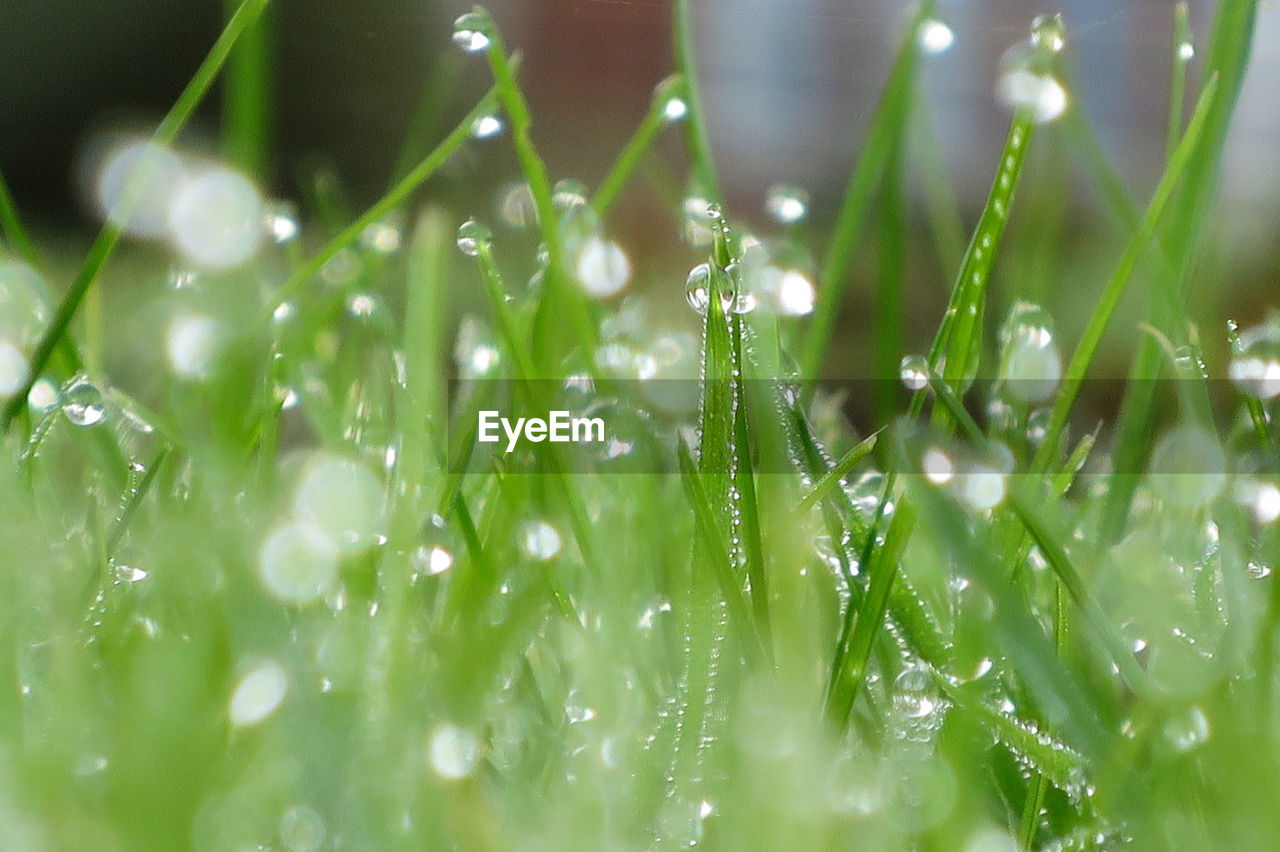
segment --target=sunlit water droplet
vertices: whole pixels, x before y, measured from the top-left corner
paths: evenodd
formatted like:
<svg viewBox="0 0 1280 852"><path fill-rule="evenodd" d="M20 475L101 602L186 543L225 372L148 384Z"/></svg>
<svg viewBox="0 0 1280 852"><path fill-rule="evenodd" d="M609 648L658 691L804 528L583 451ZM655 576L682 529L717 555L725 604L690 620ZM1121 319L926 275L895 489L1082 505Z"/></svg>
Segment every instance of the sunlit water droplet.
<svg viewBox="0 0 1280 852"><path fill-rule="evenodd" d="M215 168L182 184L174 195L169 211L169 229L176 248L190 261L198 265L216 269L227 269L241 265L256 253L262 241L263 202L256 187L243 175L225 168Z"/></svg>
<svg viewBox="0 0 1280 852"><path fill-rule="evenodd" d="M659 111L665 121L670 122L679 121L687 115L688 107L685 97L685 89L682 76L673 75L660 82L654 91L653 102L653 108Z"/></svg>
<svg viewBox="0 0 1280 852"><path fill-rule="evenodd" d="M326 838L326 828L323 818L317 810L309 805L299 804L291 807L282 815L278 828L278 832L281 843L288 852L317 852L322 846Z"/></svg>
<svg viewBox="0 0 1280 852"><path fill-rule="evenodd" d="M440 545L420 545L413 552L412 559L415 572L429 576L437 576L446 572L452 567L454 560L452 553Z"/></svg>
<svg viewBox="0 0 1280 852"><path fill-rule="evenodd" d="M232 727L243 727L257 724L268 718L279 708L287 694L289 679L286 671L279 663L269 660L258 665L242 677L232 694L229 704L228 717Z"/></svg>
<svg viewBox="0 0 1280 852"><path fill-rule="evenodd" d="M930 673L922 667L913 666L903 670L896 678L893 687L893 707L909 719L918 719L928 716L934 712L938 702L937 688Z"/></svg>
<svg viewBox="0 0 1280 852"><path fill-rule="evenodd" d="M1031 45L1047 51L1051 54L1057 54L1065 48L1066 40L1061 15L1040 15L1033 19L1030 38Z"/></svg>
<svg viewBox="0 0 1280 852"><path fill-rule="evenodd" d="M470 12L460 16L454 21L451 39L454 45L466 52L473 53L487 49L492 42L493 22L487 13L477 12Z"/></svg>
<svg viewBox="0 0 1280 852"><path fill-rule="evenodd" d="M300 229L296 207L289 202L281 201L274 201L267 207L264 216L264 226L268 237L276 244L282 244L293 240L297 235Z"/></svg>
<svg viewBox="0 0 1280 852"><path fill-rule="evenodd" d="M0 339L0 398L7 398L19 392L24 386L29 374L30 367L26 358L16 345L7 340Z"/></svg>
<svg viewBox="0 0 1280 852"><path fill-rule="evenodd" d="M585 184L578 180L571 178L566 178L557 181L553 188L553 203L560 211L567 211L575 208L587 206L589 193Z"/></svg>
<svg viewBox="0 0 1280 852"><path fill-rule="evenodd" d="M322 452L309 460L296 490L293 505L295 517L327 530L342 550L348 553L359 552L374 544L382 531L383 505L383 485L377 474L360 462L338 455Z"/></svg>
<svg viewBox="0 0 1280 852"><path fill-rule="evenodd" d="M472 379L487 375L498 365L500 359L498 350L489 337L487 330L473 316L467 316L460 322L455 341L454 352L455 362L463 378Z"/></svg>
<svg viewBox="0 0 1280 852"><path fill-rule="evenodd" d="M402 246L403 240L402 228L395 220L372 222L361 231L360 242L362 246L379 254L389 255L399 251Z"/></svg>
<svg viewBox="0 0 1280 852"><path fill-rule="evenodd" d="M710 297L711 270L709 265L704 263L696 266L690 272L686 282L686 298L688 303L697 313L705 315L709 307Z"/></svg>
<svg viewBox="0 0 1280 852"><path fill-rule="evenodd" d="M619 293L627 284L631 276L631 264L621 247L616 243L591 236L579 251L576 267L577 278L588 294L596 298L609 298Z"/></svg>
<svg viewBox="0 0 1280 852"><path fill-rule="evenodd" d="M765 199L765 210L774 220L784 225L792 224L801 221L807 214L809 206L809 193L803 189L795 186L781 184L772 185L767 191Z"/></svg>
<svg viewBox="0 0 1280 852"><path fill-rule="evenodd" d="M35 270L25 264L0 260L0 340L7 342L20 351L29 351L47 327L50 316L50 295L45 281Z"/></svg>
<svg viewBox="0 0 1280 852"><path fill-rule="evenodd" d="M1000 377L1009 395L1022 402L1039 403L1050 399L1055 392L1061 377L1061 359L1054 340L1052 318L1038 305L1019 300L1014 305L1001 331L1001 360Z"/></svg>
<svg viewBox="0 0 1280 852"><path fill-rule="evenodd" d="M506 225L512 228L523 230L537 224L537 215L536 206L527 183L518 182L509 186L503 191L499 205L499 214Z"/></svg>
<svg viewBox="0 0 1280 852"><path fill-rule="evenodd" d="M1192 706L1171 716L1164 723L1163 730L1165 737L1176 751L1181 752L1191 751L1208 740L1210 733L1209 721L1199 706Z"/></svg>
<svg viewBox="0 0 1280 852"><path fill-rule="evenodd" d="M672 97L665 102L662 112L664 118L669 122L673 122L681 120L688 114L688 105L684 99L676 97Z"/></svg>
<svg viewBox="0 0 1280 852"><path fill-rule="evenodd" d="M469 219L460 226L457 233L457 248L465 255L471 257L477 256L481 250L489 248L492 243L492 233L488 227L474 220Z"/></svg>
<svg viewBox="0 0 1280 852"><path fill-rule="evenodd" d="M485 139L493 137L501 133L504 129L504 125L501 119L495 115L484 115L477 118L472 125L471 132L472 137L478 139Z"/></svg>
<svg viewBox="0 0 1280 852"><path fill-rule="evenodd" d="M95 197L101 214L110 221L123 226L124 232L136 237L153 239L164 236L168 227L168 211L175 192L184 182L184 167L180 158L171 151L148 140L129 140L109 150L103 159L96 182ZM130 196L135 201L127 214L123 206ZM139 182L136 189L129 189L129 184Z"/></svg>
<svg viewBox="0 0 1280 852"><path fill-rule="evenodd" d="M929 386L929 372L927 362L923 356L912 354L903 357L900 363L899 372L899 378L908 391L919 391Z"/></svg>
<svg viewBox="0 0 1280 852"><path fill-rule="evenodd" d="M1061 116L1069 106L1069 96L1064 86L1050 74L1033 71L1025 67L1015 66L1003 70L997 83L997 95L1004 104L1013 109L1029 108L1034 121L1039 124L1048 123Z"/></svg>
<svg viewBox="0 0 1280 852"><path fill-rule="evenodd" d="M521 537L521 548L529 558L539 561L547 561L553 558L560 552L562 545L562 539L557 529L544 521L533 521L524 525Z"/></svg>
<svg viewBox="0 0 1280 852"><path fill-rule="evenodd" d="M929 481L938 485L943 485L949 483L955 475L955 464L952 458L943 450L937 447L929 447L922 456L922 467L924 474Z"/></svg>
<svg viewBox="0 0 1280 852"><path fill-rule="evenodd" d="M468 777L474 772L479 759L480 744L475 734L469 730L450 723L446 722L437 725L430 734L428 745L428 758L433 771L444 780L457 780Z"/></svg>
<svg viewBox="0 0 1280 852"><path fill-rule="evenodd" d="M1264 322L1241 332L1228 369L1228 376L1241 392L1260 400L1269 400L1280 395L1280 315L1273 315Z"/></svg>
<svg viewBox="0 0 1280 852"><path fill-rule="evenodd" d="M799 316L811 314L815 308L816 291L813 283L807 275L796 269L781 270L777 279L774 293L779 313L786 316Z"/></svg>
<svg viewBox="0 0 1280 852"><path fill-rule="evenodd" d="M1157 444L1150 461L1150 483L1157 494L1170 505L1187 510L1199 509L1211 503L1222 491L1226 483L1226 458L1221 445L1213 434L1193 424L1188 423L1174 427Z"/></svg>
<svg viewBox="0 0 1280 852"><path fill-rule="evenodd" d="M272 595L285 603L302 604L322 598L335 584L338 573L339 546L324 528L308 522L293 522L278 527L265 540L259 553L259 571L263 584Z"/></svg>
<svg viewBox="0 0 1280 852"><path fill-rule="evenodd" d="M61 395L63 413L69 422L78 426L93 426L103 421L106 416L106 409L103 403L101 391L83 375L78 375L65 386Z"/></svg>
<svg viewBox="0 0 1280 852"><path fill-rule="evenodd" d="M34 411L46 412L57 406L59 401L59 390L51 380L43 378L34 382L28 395L28 404Z"/></svg>
<svg viewBox="0 0 1280 852"><path fill-rule="evenodd" d="M697 196L686 198L683 204L684 224L684 235L687 242L694 247L701 247L709 245L713 239L709 214L710 204L707 199Z"/></svg>
<svg viewBox="0 0 1280 852"><path fill-rule="evenodd" d="M1195 57L1195 49L1191 42L1187 41L1183 41L1178 45L1177 52L1177 57L1181 62L1186 62Z"/></svg>
<svg viewBox="0 0 1280 852"><path fill-rule="evenodd" d="M1280 519L1280 487L1271 482L1246 479L1241 479L1236 484L1235 491L1237 502L1247 507L1257 523L1266 526Z"/></svg>
<svg viewBox="0 0 1280 852"><path fill-rule="evenodd" d="M166 333L166 351L171 368L179 378L194 381L206 378L211 374L215 358L219 350L221 334L220 324L213 318L200 315L179 315L171 320Z"/></svg>
<svg viewBox="0 0 1280 852"><path fill-rule="evenodd" d="M954 32L945 22L932 18L928 18L921 22L917 34L918 43L922 51L928 55L936 55L946 52L954 44Z"/></svg>

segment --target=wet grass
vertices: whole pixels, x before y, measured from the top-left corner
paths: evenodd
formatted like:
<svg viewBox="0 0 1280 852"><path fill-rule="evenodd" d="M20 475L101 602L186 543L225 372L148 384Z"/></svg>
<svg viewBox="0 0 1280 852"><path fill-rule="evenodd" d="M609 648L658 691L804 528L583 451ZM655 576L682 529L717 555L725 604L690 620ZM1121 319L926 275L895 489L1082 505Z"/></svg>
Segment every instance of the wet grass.
<svg viewBox="0 0 1280 852"><path fill-rule="evenodd" d="M330 189L247 265L194 271L165 250L131 256L121 226L108 224L57 303L19 311L16 262L47 272L3 183L0 336L30 367L6 402L0 501L0 833L10 848L55 849L730 848L1272 848L1280 831L1271 797L1280 729L1274 696L1280 544L1272 405L1255 379L1211 395L1186 309L1233 106L1246 67L1255 3L1224 0L1202 65L1186 59L1186 7L1175 12L1167 167L1143 210L1109 162L1085 113L1053 99L1073 54L1057 19L1040 20L1020 47L1009 131L967 246L919 71L931 58L918 36L935 11L926 2L910 21L865 140L850 140L851 174L834 220L754 235L722 195L695 65L692 4L674 6L675 67L596 190L558 181L539 154L516 63L488 14L476 9L454 37L494 79L458 125L431 138L433 107L465 96L433 83L384 197L352 216ZM631 296L608 295L610 211L660 169L659 134L682 123L691 206L673 199L670 251L692 268L686 299L678 282L634 282ZM244 3L155 138L170 145L227 62L226 156L253 173L270 149L265 2ZM1015 226L1022 216L1053 231L1065 149L1100 192L1113 271L1078 285L1082 333L1069 340L1031 299L1052 289L1074 244ZM488 199L449 208L433 181L469 145L477 120L500 113L528 198L522 213L488 213ZM876 250L874 376L850 383L875 430L860 435L843 414L824 366L848 341L837 320L854 284L853 254L868 243ZM527 443L509 454L477 440L479 410L543 417L554 407L601 415L607 430L601 446ZM1127 333L1135 357L1116 428L1072 421L1104 338ZM929 347L903 322L920 257L954 282ZM792 257L821 248L811 316L777 286ZM1280 336L1231 330L1233 366L1280 357ZM1149 284L1146 330L1116 328L1120 299L1137 280ZM81 314L126 276L141 282L135 305L106 300L93 324ZM1010 280L1007 260L1024 242L1046 280ZM218 330L208 351L174 333L194 317ZM921 180L929 239L912 240L913 182ZM106 347L95 322L140 336L137 350ZM663 321L677 310L701 324L700 342Z"/></svg>

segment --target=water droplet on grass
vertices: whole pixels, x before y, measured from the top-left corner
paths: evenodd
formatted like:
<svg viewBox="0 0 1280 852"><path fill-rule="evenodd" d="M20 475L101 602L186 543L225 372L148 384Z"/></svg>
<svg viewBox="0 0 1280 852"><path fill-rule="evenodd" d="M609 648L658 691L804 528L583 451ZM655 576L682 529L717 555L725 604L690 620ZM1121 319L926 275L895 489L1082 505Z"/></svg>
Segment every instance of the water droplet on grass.
<svg viewBox="0 0 1280 852"><path fill-rule="evenodd" d="M1187 41L1183 41L1178 45L1177 52L1177 57L1181 62L1186 62L1192 59L1195 55L1195 49L1191 42Z"/></svg>
<svg viewBox="0 0 1280 852"><path fill-rule="evenodd" d="M290 202L280 201L272 202L267 208L264 217L264 225L268 236L277 244L282 244L293 240L299 232L298 216L296 208Z"/></svg>
<svg viewBox="0 0 1280 852"><path fill-rule="evenodd" d="M55 384L49 379L43 378L36 381L32 386L28 396L28 404L34 411L46 412L57 406L59 401L59 392Z"/></svg>
<svg viewBox="0 0 1280 852"><path fill-rule="evenodd" d="M1241 332L1233 348L1233 356L1228 368L1228 376L1241 392L1260 400L1269 400L1280 395L1280 315L1273 315L1264 322Z"/></svg>
<svg viewBox="0 0 1280 852"><path fill-rule="evenodd" d="M124 232L132 236L152 239L164 236L168 227L169 208L175 192L184 182L184 166L179 157L171 151L148 140L131 140L120 144L108 151L103 160L96 183L95 196L101 214L110 221L122 226ZM127 214L122 203L127 192L135 201ZM129 190L129 184L141 181L137 189Z"/></svg>
<svg viewBox="0 0 1280 852"><path fill-rule="evenodd" d="M240 680L231 697L228 710L229 721L233 727L245 727L260 723L273 714L283 702L288 690L288 676L284 668L276 661L266 661L251 670Z"/></svg>
<svg viewBox="0 0 1280 852"><path fill-rule="evenodd" d="M493 22L487 13L477 12L469 12L458 17L453 23L451 39L454 45L466 52L473 53L487 49L492 42Z"/></svg>
<svg viewBox="0 0 1280 852"><path fill-rule="evenodd" d="M629 259L617 243L596 237L590 237L579 251L576 267L577 278L589 295L598 298L606 298L616 295L626 286L631 276L631 267Z"/></svg>
<svg viewBox="0 0 1280 852"><path fill-rule="evenodd" d="M1061 52L1066 45L1065 32L1062 20L1060 15L1040 15L1033 19L1030 38L1031 45L1054 54Z"/></svg>
<svg viewBox="0 0 1280 852"><path fill-rule="evenodd" d="M295 516L327 531L346 554L359 552L371 546L382 531L383 502L383 486L378 476L363 464L340 455L321 452L308 462L296 490L293 506Z"/></svg>
<svg viewBox="0 0 1280 852"><path fill-rule="evenodd" d="M955 475L955 462L945 451L937 447L929 447L922 456L922 469L927 479L934 484L941 485L949 483Z"/></svg>
<svg viewBox="0 0 1280 852"><path fill-rule="evenodd" d="M402 247L403 237L401 228L395 220L374 222L365 227L360 236L360 244L364 247L382 255L394 254Z"/></svg>
<svg viewBox="0 0 1280 852"><path fill-rule="evenodd" d="M653 99L653 108L661 111L662 117L669 122L679 121L687 115L688 107L685 97L685 89L682 76L672 75L659 83L655 88Z"/></svg>
<svg viewBox="0 0 1280 852"><path fill-rule="evenodd" d="M30 367L26 358L16 345L7 340L0 339L0 398L7 398L19 392L24 386L29 374Z"/></svg>
<svg viewBox="0 0 1280 852"><path fill-rule="evenodd" d="M1022 402L1039 403L1050 399L1055 392L1061 377L1061 359L1054 341L1052 319L1040 306L1019 300L1014 305L1001 331L1001 379L1009 395Z"/></svg>
<svg viewBox="0 0 1280 852"><path fill-rule="evenodd" d="M225 168L215 168L182 184L175 194L169 209L169 230L176 248L191 262L214 269L229 269L243 264L257 252L262 240L263 202L256 187L243 175Z"/></svg>
<svg viewBox="0 0 1280 852"><path fill-rule="evenodd" d="M501 133L504 128L502 120L497 115L484 115L477 118L472 125L471 132L472 137L478 139L485 139L493 137Z"/></svg>
<svg viewBox="0 0 1280 852"><path fill-rule="evenodd" d="M178 377L185 380L195 381L207 378L211 374L215 358L220 347L221 331L219 323L211 317L196 315L182 315L171 319L166 335L166 351L171 368Z"/></svg>
<svg viewBox="0 0 1280 852"><path fill-rule="evenodd" d="M33 269L25 264L0 260L0 339L20 350L26 350L36 342L47 326L50 314L50 298L48 289L42 277Z"/></svg>
<svg viewBox="0 0 1280 852"><path fill-rule="evenodd" d="M1237 502L1247 507L1257 523L1266 526L1280 519L1280 490L1275 483L1248 479L1242 479L1237 482L1235 490Z"/></svg>
<svg viewBox="0 0 1280 852"><path fill-rule="evenodd" d="M537 215L536 206L527 183L518 182L509 186L504 190L499 205L499 214L504 222L511 228L520 229L525 229L537 224Z"/></svg>
<svg viewBox="0 0 1280 852"><path fill-rule="evenodd" d="M1208 505L1221 493L1226 483L1226 459L1221 445L1213 434L1193 424L1183 424L1173 428L1157 444L1150 461L1150 480L1153 490L1170 505L1187 510L1195 510Z"/></svg>
<svg viewBox="0 0 1280 852"><path fill-rule="evenodd" d="M283 815L278 826L278 832L282 845L290 852L315 852L321 848L326 838L326 828L323 818L314 808L304 804L291 806Z"/></svg>
<svg viewBox="0 0 1280 852"><path fill-rule="evenodd" d="M786 316L799 316L811 314L815 308L816 292L813 282L805 273L795 269L780 270L773 287L773 294L780 314Z"/></svg>
<svg viewBox="0 0 1280 852"><path fill-rule="evenodd" d="M279 527L270 534L263 544L259 554L259 572L264 585L273 596L286 603L303 604L322 598L335 584L338 572L338 545L324 528L308 522L292 522Z"/></svg>
<svg viewBox="0 0 1280 852"><path fill-rule="evenodd" d="M1192 706L1187 710L1174 714L1165 721L1163 728L1164 736L1176 752L1188 752L1203 744L1210 737L1210 726L1202 709L1197 706Z"/></svg>
<svg viewBox="0 0 1280 852"><path fill-rule="evenodd" d="M809 206L809 194L804 189L794 186L782 184L777 184L772 186L767 190L765 200L765 210L774 220L784 225L788 225L801 221L807 214Z"/></svg>
<svg viewBox="0 0 1280 852"><path fill-rule="evenodd" d="M562 539L557 529L544 521L535 521L525 524L521 536L521 549L529 558L539 561L547 561L553 558L560 552L562 545Z"/></svg>
<svg viewBox="0 0 1280 852"><path fill-rule="evenodd" d="M588 191L585 185L581 181L570 178L558 180L553 188L553 204L563 212L578 207L585 207L588 202Z"/></svg>
<svg viewBox="0 0 1280 852"><path fill-rule="evenodd" d="M699 314L705 315L709 307L710 301L710 294L711 270L710 265L705 263L695 266L690 272L686 282L686 298L689 305Z"/></svg>
<svg viewBox="0 0 1280 852"><path fill-rule="evenodd" d="M64 386L61 396L63 413L69 422L78 426L94 426L106 418L106 409L103 403L101 391L82 374L75 377Z"/></svg>
<svg viewBox="0 0 1280 852"><path fill-rule="evenodd" d="M457 247L465 256L476 257L482 249L489 249L492 244L492 233L487 226L470 218L460 226L457 233Z"/></svg>
<svg viewBox="0 0 1280 852"><path fill-rule="evenodd" d="M928 364L924 357L917 354L911 354L903 357L900 363L899 372L899 378L908 391L919 391L929 387L929 375Z"/></svg>
<svg viewBox="0 0 1280 852"><path fill-rule="evenodd" d="M930 673L922 667L913 666L903 670L895 679L893 687L893 707L909 719L920 719L928 716L934 712L938 705L938 697L937 688Z"/></svg>
<svg viewBox="0 0 1280 852"><path fill-rule="evenodd" d="M468 777L474 772L479 759L479 743L474 733L467 729L445 722L437 725L430 734L428 745L428 758L433 771L444 780L457 780Z"/></svg>
<svg viewBox="0 0 1280 852"><path fill-rule="evenodd" d="M463 378L472 379L486 375L498 365L500 359L498 350L489 338L487 329L474 316L467 316L460 322L455 341L454 352L455 362Z"/></svg>
<svg viewBox="0 0 1280 852"><path fill-rule="evenodd" d="M685 199L683 204L684 224L684 235L687 242L692 246L701 247L709 245L713 239L709 219L710 202L705 198L694 196Z"/></svg>
<svg viewBox="0 0 1280 852"><path fill-rule="evenodd" d="M954 44L954 32L946 23L937 19L927 18L921 22L917 34L918 43L922 51L928 55L936 55L946 52Z"/></svg>

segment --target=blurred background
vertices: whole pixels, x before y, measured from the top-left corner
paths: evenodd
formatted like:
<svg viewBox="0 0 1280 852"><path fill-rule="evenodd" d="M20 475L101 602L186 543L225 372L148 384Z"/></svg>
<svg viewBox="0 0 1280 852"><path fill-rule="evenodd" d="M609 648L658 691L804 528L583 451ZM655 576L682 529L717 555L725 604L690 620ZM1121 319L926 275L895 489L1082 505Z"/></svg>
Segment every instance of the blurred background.
<svg viewBox="0 0 1280 852"><path fill-rule="evenodd" d="M873 0L699 0L694 3L697 51L713 147L734 217L768 227L762 201L768 186L782 181L806 188L813 200L808 225L818 255L909 13L908 4ZM429 142L445 132L487 86L487 69L451 48L449 25L469 4L430 0L278 0L271 7L271 154L256 176L273 195L303 200L316 173L332 174L356 209L376 198L389 182L408 133ZM0 34L0 167L39 240L75 251L86 244L97 224L80 184L83 154L103 131L150 128L170 105L217 35L225 10L220 0L48 0L7 6ZM956 35L950 49L926 61L922 82L966 230L972 226L991 179L1009 117L992 92L1001 53L1024 36L1034 15L1061 10L1068 30L1071 95L1097 126L1102 145L1141 206L1161 174L1173 44L1173 3L1162 0L1060 0L1055 4L1017 0L941 0L938 11ZM574 177L592 185L602 176L649 106L653 86L671 71L670 4L661 0L492 0L490 8L509 45L524 53L520 72L535 118L535 137L555 178ZM1280 300L1280 253L1273 248L1280 220L1280 116L1273 89L1280 72L1280 11L1265 4L1260 13L1253 60L1226 156L1221 215L1214 218L1212 287L1197 287L1193 309L1218 337L1228 314L1247 326ZM1059 185L1023 191L1055 199L1065 239L1079 242L1081 260L1061 273L1064 296L1040 293L1068 329L1092 304L1078 293L1097 291L1118 254L1120 234L1106 220L1091 185L1076 170ZM672 258L639 265L637 280L674 275L696 255L679 244L677 226L658 187L685 174L679 133L668 133L659 148L667 169L635 184L612 215L611 225L634 256ZM493 200L517 170L505 144L479 139L432 191L452 199L461 216ZM951 272L913 257L910 314L920 316L916 344L935 326ZM215 97L204 108L187 145L213 144L220 119ZM842 321L855 332L870 302L870 285L855 280ZM1192 0L1193 44L1203 52L1216 3ZM919 196L923 180L913 180L912 225L922 241L929 239ZM1070 156L1051 126L1039 156ZM1013 227L1042 227L1028 200ZM856 343L834 369L856 372ZM854 275L874 280L875 257L869 254ZM1031 262L1012 257L1003 269L1005 280ZM1198 83L1198 57L1189 65L1192 88ZM1017 289L1011 280L996 281L997 291ZM1125 307L1136 323L1141 302ZM1037 185L1034 160L1025 182Z"/></svg>

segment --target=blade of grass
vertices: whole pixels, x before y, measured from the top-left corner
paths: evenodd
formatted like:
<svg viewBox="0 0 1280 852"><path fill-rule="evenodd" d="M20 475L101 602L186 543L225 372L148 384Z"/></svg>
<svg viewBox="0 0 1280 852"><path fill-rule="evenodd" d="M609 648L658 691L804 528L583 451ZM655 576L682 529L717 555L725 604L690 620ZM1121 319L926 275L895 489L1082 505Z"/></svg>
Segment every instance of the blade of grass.
<svg viewBox="0 0 1280 852"><path fill-rule="evenodd" d="M864 439L852 448L816 482L814 486L801 500L797 506L796 512L805 512L831 492L850 471L864 458L874 451L882 428Z"/></svg>
<svg viewBox="0 0 1280 852"><path fill-rule="evenodd" d="M223 85L222 134L223 150L229 161L257 180L264 180L268 176L271 138L272 38L272 11L266 10L249 28L229 57ZM240 6L240 0L223 0L227 15L232 17Z"/></svg>
<svg viewBox="0 0 1280 852"><path fill-rule="evenodd" d="M16 254L28 265L35 267L39 265L37 251L22 224L16 205L9 188L2 174L0 174L0 229Z"/></svg>
<svg viewBox="0 0 1280 852"><path fill-rule="evenodd" d="M509 58L500 35L494 26L486 53L497 91L510 121L513 141L518 160L532 197L548 259L544 295L539 307L539 314L544 320L551 316L553 304L567 312L570 326L590 372L598 378L594 355L598 341L598 331L582 294L569 278L560 225L553 198L552 187L545 164L533 144L530 133L532 121L527 102L515 78L514 65Z"/></svg>
<svg viewBox="0 0 1280 852"><path fill-rule="evenodd" d="M879 262L874 309L873 377L894 377L903 353L907 251L907 209L905 196L904 153L902 148L895 147L888 160L883 177L881 208L881 225L878 242ZM888 422L899 404L899 388L889 381L878 381L874 383L876 394L873 402L877 422Z"/></svg>
<svg viewBox="0 0 1280 852"><path fill-rule="evenodd" d="M274 310L297 295L323 268L328 262L345 248L356 242L368 226L378 221L404 202L450 158L470 137L472 127L478 118L492 111L498 94L494 89L489 91L449 134L407 175L360 216L332 239L319 251L292 273L259 317L259 324L264 325L269 322Z"/></svg>
<svg viewBox="0 0 1280 852"><path fill-rule="evenodd" d="M1182 123L1185 97L1187 64L1193 55L1189 19L1189 10L1186 2L1183 0L1174 7L1174 43L1166 140L1166 158L1170 158L1183 134Z"/></svg>
<svg viewBox="0 0 1280 852"><path fill-rule="evenodd" d="M866 140L849 179L822 265L818 285L818 295L812 323L800 357L801 376L808 394L817 379L834 331L843 290L846 285L855 248L870 208L876 180L883 174L893 152L904 147L920 50L917 36L920 25L931 13L933 3L926 0L915 13L904 37L879 103L869 125Z"/></svg>
<svg viewBox="0 0 1280 852"><path fill-rule="evenodd" d="M673 38L678 71L685 82L685 93L688 109L685 120L686 146L690 155L695 186L713 202L721 202L723 197L716 173L714 160L712 156L695 61L694 40L689 0L676 0L674 8L674 29Z"/></svg>
<svg viewBox="0 0 1280 852"><path fill-rule="evenodd" d="M145 184L146 168L133 175L123 194L116 218L108 222L99 233L81 267L31 356L29 374L22 388L9 400L0 416L0 433L7 432L14 418L25 406L28 394L66 333L81 303L115 249L123 234L122 222L127 220ZM238 11L231 17L218 39L152 137L153 143L162 147L171 145L205 96L236 43L264 10L270 0L244 0Z"/></svg>
<svg viewBox="0 0 1280 852"><path fill-rule="evenodd" d="M1258 4L1252 0L1225 0L1219 5L1204 66L1206 80L1197 109L1182 142L1186 144L1203 106L1201 145L1186 161L1184 182L1158 238L1168 251L1170 270L1161 284L1166 304L1181 305L1197 259L1215 191L1227 133L1250 58ZM1138 479L1128 471L1138 470L1149 449L1148 428L1152 396L1161 365L1160 352L1153 339L1144 339L1135 362L1117 428L1117 448L1113 455L1115 468L1123 473L1113 476L1102 515L1102 541L1114 540L1128 516ZM1207 108L1203 101L1214 91ZM1176 148L1170 162L1178 156Z"/></svg>
<svg viewBox="0 0 1280 852"><path fill-rule="evenodd" d="M928 98L917 97L917 108L912 111L916 119L913 135L914 169L920 175L917 184L924 194L925 208L939 264L945 275L959 267L963 260L965 245L962 220L954 186L947 172L938 136L938 130Z"/></svg>
<svg viewBox="0 0 1280 852"><path fill-rule="evenodd" d="M1204 91L1183 140L1175 151L1151 199L1139 228L1132 236L1095 309L1067 366L1050 415L1044 438L1033 460L1032 472L1046 472L1057 457L1062 435L1072 406L1105 330L1128 285L1138 261L1150 244L1167 202L1177 185L1189 161L1199 155L1199 146L1218 86L1212 80Z"/></svg>
<svg viewBox="0 0 1280 852"><path fill-rule="evenodd" d="M652 104L632 137L628 142L601 183L591 203L592 208L601 218L605 215L634 173L662 129L672 120L666 113L668 103L671 98L682 97L687 101L683 79L677 76L663 81L655 90Z"/></svg>

